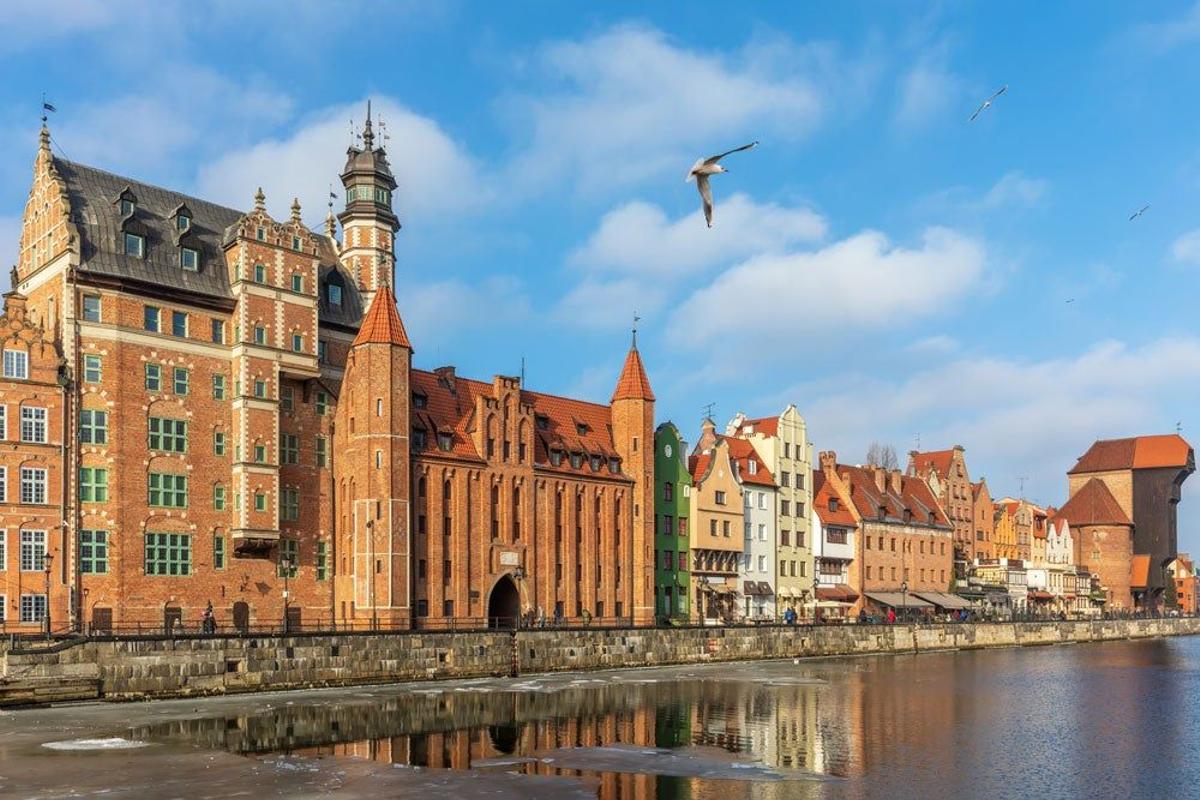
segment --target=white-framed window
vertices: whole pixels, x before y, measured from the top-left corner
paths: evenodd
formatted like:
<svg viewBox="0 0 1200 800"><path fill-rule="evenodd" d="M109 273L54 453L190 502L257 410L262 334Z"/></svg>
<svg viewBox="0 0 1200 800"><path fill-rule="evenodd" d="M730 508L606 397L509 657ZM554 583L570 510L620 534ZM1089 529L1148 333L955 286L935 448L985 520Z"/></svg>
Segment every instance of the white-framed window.
<svg viewBox="0 0 1200 800"><path fill-rule="evenodd" d="M46 504L47 474L46 468L26 467L21 467L20 502L24 504Z"/></svg>
<svg viewBox="0 0 1200 800"><path fill-rule="evenodd" d="M140 258L144 257L145 249L145 238L136 234L126 232L124 235L125 249L126 255Z"/></svg>
<svg viewBox="0 0 1200 800"><path fill-rule="evenodd" d="M6 378L19 379L23 380L28 379L28 352L21 350L9 350L7 349L3 351L3 376Z"/></svg>
<svg viewBox="0 0 1200 800"><path fill-rule="evenodd" d="M4 440L8 438L7 431L7 405L0 404L0 440Z"/></svg>
<svg viewBox="0 0 1200 800"><path fill-rule="evenodd" d="M180 263L182 270L195 272L198 271L199 261L199 251L193 248L186 247L182 247L180 251Z"/></svg>
<svg viewBox="0 0 1200 800"><path fill-rule="evenodd" d="M45 594L22 594L20 598L20 621L24 623L33 623L45 621L47 604Z"/></svg>
<svg viewBox="0 0 1200 800"><path fill-rule="evenodd" d="M83 317L85 321L94 322L101 322L101 297L96 295L85 295L83 298Z"/></svg>
<svg viewBox="0 0 1200 800"><path fill-rule="evenodd" d="M45 408L26 406L21 408L21 441L32 443L45 443L47 434L46 421L48 412Z"/></svg>
<svg viewBox="0 0 1200 800"><path fill-rule="evenodd" d="M88 383L97 383L101 382L102 376L102 360L100 355L84 355L83 364L84 381Z"/></svg>
<svg viewBox="0 0 1200 800"><path fill-rule="evenodd" d="M46 531L38 530L21 530L20 535L20 571L25 572L43 572L45 568L46 540Z"/></svg>
<svg viewBox="0 0 1200 800"><path fill-rule="evenodd" d="M187 231L190 227L191 223L191 217L185 214L179 214L176 219L177 225L177 230L181 232Z"/></svg>

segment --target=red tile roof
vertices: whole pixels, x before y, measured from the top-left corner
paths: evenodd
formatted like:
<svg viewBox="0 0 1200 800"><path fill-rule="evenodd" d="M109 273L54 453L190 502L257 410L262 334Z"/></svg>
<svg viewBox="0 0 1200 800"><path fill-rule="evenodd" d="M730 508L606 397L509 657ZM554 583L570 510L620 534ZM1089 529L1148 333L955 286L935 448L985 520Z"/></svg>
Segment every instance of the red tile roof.
<svg viewBox="0 0 1200 800"><path fill-rule="evenodd" d="M521 403L533 407L534 464L540 468L595 478L627 479L624 474L609 473L607 459L619 456L612 439L610 410L608 406L542 393L522 390ZM493 384L480 381L414 369L410 374L411 391L424 397L424 407L411 406L412 427L426 429L427 445L421 456L462 458L478 461L484 460L475 447L475 432L487 422L476 418L477 399L480 395L493 396ZM439 430L453 433L451 449L447 452L438 449L436 434ZM564 453L557 467L550 460L550 450L556 445ZM579 468L571 467L569 454L573 452L582 453L584 457ZM589 456L601 456L600 471L592 472Z"/></svg>
<svg viewBox="0 0 1200 800"><path fill-rule="evenodd" d="M376 292L371 304L363 318L353 346L370 343L393 344L413 349L399 315L394 294L389 286L384 285Z"/></svg>
<svg viewBox="0 0 1200 800"><path fill-rule="evenodd" d="M857 526L857 521L850 508L847 499L842 496L821 470L814 470L812 474L813 508L823 525L845 526L853 528ZM830 510L829 499L837 499L837 510Z"/></svg>
<svg viewBox="0 0 1200 800"><path fill-rule="evenodd" d="M917 474L924 475L931 467L941 479L946 477L949 473L955 451L951 449L947 450L933 451L911 454Z"/></svg>
<svg viewBox="0 0 1200 800"><path fill-rule="evenodd" d="M1148 580L1150 564L1150 556L1147 554L1136 554L1132 556L1130 567L1131 572L1130 577L1130 585L1131 589L1145 589L1148 585Z"/></svg>
<svg viewBox="0 0 1200 800"><path fill-rule="evenodd" d="M742 427L743 431L747 427L753 427L754 432L761 433L767 436L778 436L779 417L767 417L766 418L750 419L745 420Z"/></svg>
<svg viewBox="0 0 1200 800"><path fill-rule="evenodd" d="M1142 469L1171 467L1188 468L1195 464L1191 446L1178 434L1169 434L1096 441L1067 474L1074 474L1132 469Z"/></svg>
<svg viewBox="0 0 1200 800"><path fill-rule="evenodd" d="M742 483L748 483L775 488L776 484L770 471L754 447L748 440L722 436L718 436L719 440L726 442L728 447L731 461L737 464L739 477ZM755 470L751 472L750 463L753 459L756 463Z"/></svg>
<svg viewBox="0 0 1200 800"><path fill-rule="evenodd" d="M901 475L901 491L899 495L891 489L890 474L881 493L876 486L873 468L868 467L837 465L836 469L839 475L850 482L851 498L864 522L879 520L879 508L885 509L885 523L904 524L905 510L911 515L909 524L928 525L944 528L951 527L940 505L922 478Z"/></svg>
<svg viewBox="0 0 1200 800"><path fill-rule="evenodd" d="M635 346L630 349L611 400L635 399L651 401L655 400L640 354Z"/></svg>
<svg viewBox="0 0 1200 800"><path fill-rule="evenodd" d="M1122 509L1104 482L1098 478L1092 478L1086 483L1057 511L1056 518L1066 518L1071 526L1106 524L1133 525L1128 516Z"/></svg>
<svg viewBox="0 0 1200 800"><path fill-rule="evenodd" d="M694 483L700 483L706 476L707 471L709 470L712 459L711 451L695 455L690 456L688 464L690 473Z"/></svg>

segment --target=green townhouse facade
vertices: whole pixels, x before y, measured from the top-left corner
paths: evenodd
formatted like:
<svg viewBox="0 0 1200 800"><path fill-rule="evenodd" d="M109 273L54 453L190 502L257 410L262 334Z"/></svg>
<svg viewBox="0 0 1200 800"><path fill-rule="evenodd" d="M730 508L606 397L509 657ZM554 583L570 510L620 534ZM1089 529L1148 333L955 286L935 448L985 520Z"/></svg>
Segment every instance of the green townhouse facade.
<svg viewBox="0 0 1200 800"><path fill-rule="evenodd" d="M689 547L690 499L692 479L687 466L686 444L672 422L663 422L655 431L654 489L655 493L655 576L656 618L660 620L678 619L687 621L690 611L690 556Z"/></svg>

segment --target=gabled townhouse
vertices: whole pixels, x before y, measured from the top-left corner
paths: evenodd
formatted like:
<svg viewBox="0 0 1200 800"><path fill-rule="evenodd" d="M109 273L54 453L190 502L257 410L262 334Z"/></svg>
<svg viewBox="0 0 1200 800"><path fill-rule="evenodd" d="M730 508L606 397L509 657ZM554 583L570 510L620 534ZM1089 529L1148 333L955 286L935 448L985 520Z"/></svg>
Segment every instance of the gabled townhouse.
<svg viewBox="0 0 1200 800"><path fill-rule="evenodd" d="M655 451L654 472L655 494L655 619L688 619L690 606L690 571L689 532L692 478L687 466L686 444L673 422L664 422L656 428L654 441Z"/></svg>
<svg viewBox="0 0 1200 800"><path fill-rule="evenodd" d="M722 437L734 463L737 476L743 488L743 538L742 559L739 571L739 584L742 594L739 611L746 619L761 620L774 620L776 616L776 545L777 493L775 479L752 444L744 439Z"/></svg>
<svg viewBox="0 0 1200 800"><path fill-rule="evenodd" d="M858 533L859 520L852 501L838 491L838 482L829 480L820 469L812 473L812 489L813 493L811 530L815 564L813 587L809 595L816 603L809 608L816 619L844 618L860 598L857 588L860 584L858 559L860 540Z"/></svg>
<svg viewBox="0 0 1200 800"><path fill-rule="evenodd" d="M737 581L742 555L744 517L743 492L726 440L715 435L715 427L711 420L705 420L697 450L689 458L689 470L692 477L692 488L689 501L692 608L691 615L693 621L716 623L732 619L737 609Z"/></svg>
<svg viewBox="0 0 1200 800"><path fill-rule="evenodd" d="M972 502L974 522L974 558L994 558L995 518L995 509L986 480L982 479L972 484Z"/></svg>
<svg viewBox="0 0 1200 800"><path fill-rule="evenodd" d="M964 449L960 444L946 450L920 452L910 451L906 475L925 479L940 503L954 529L955 569L957 577L965 577L967 567L975 556L975 517L973 503L973 491L964 456Z"/></svg>

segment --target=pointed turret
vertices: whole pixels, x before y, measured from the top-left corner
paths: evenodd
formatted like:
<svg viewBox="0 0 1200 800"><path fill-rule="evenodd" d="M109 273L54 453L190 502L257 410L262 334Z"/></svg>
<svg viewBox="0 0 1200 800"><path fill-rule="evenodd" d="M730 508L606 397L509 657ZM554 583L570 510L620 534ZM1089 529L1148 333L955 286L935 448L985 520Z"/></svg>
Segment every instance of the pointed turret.
<svg viewBox="0 0 1200 800"><path fill-rule="evenodd" d="M637 347L635 330L632 347L629 351L612 397L612 401L632 399L650 401L656 400Z"/></svg>
<svg viewBox="0 0 1200 800"><path fill-rule="evenodd" d="M397 345L412 350L411 344L399 315L395 297L390 286L385 283L377 291L363 319L358 333L353 343L354 347L365 344L380 343Z"/></svg>
<svg viewBox="0 0 1200 800"><path fill-rule="evenodd" d="M347 152L347 160L340 178L345 189L346 207L338 216L343 232L340 255L343 263L354 277L366 306L370 305L375 291L383 284L393 282L395 236L401 225L392 207L393 193L397 186L384 147L376 145L368 103L368 116L361 135L361 146L351 146Z"/></svg>

